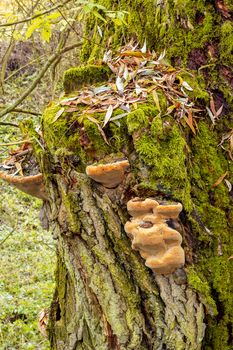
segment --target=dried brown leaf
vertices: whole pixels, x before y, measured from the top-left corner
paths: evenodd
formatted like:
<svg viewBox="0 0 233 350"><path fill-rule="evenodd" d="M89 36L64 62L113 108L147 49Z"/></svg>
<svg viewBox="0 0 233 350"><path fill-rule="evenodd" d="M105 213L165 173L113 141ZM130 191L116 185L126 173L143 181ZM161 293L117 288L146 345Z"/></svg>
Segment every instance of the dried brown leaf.
<svg viewBox="0 0 233 350"><path fill-rule="evenodd" d="M113 106L111 105L109 105L106 112L103 124L103 128L106 126L110 119L112 115L113 111Z"/></svg>
<svg viewBox="0 0 233 350"><path fill-rule="evenodd" d="M189 126L192 131L194 135L196 135L196 131L194 126L193 124L193 120L192 111L190 108L188 111L188 118L185 116L184 118L188 126Z"/></svg>
<svg viewBox="0 0 233 350"><path fill-rule="evenodd" d="M88 120L92 121L98 128L98 129L100 132L106 144L110 146L110 145L102 128L100 127L99 122L98 120L90 116L87 116Z"/></svg>
<svg viewBox="0 0 233 350"><path fill-rule="evenodd" d="M65 110L64 106L63 108L60 109L56 114L52 121L52 123L56 122L61 115L62 115Z"/></svg>
<svg viewBox="0 0 233 350"><path fill-rule="evenodd" d="M224 179L228 174L228 171L227 171L222 175L218 178L218 179L212 186L212 188L214 188L218 186Z"/></svg>

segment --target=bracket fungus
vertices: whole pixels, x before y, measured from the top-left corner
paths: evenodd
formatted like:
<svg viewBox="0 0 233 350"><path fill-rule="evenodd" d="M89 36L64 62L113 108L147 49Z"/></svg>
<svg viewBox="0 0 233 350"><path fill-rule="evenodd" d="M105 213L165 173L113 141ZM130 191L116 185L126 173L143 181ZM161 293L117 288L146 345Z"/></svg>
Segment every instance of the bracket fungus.
<svg viewBox="0 0 233 350"><path fill-rule="evenodd" d="M9 174L0 171L0 178L10 184L14 186L20 190L32 196L45 200L47 200L47 197L43 180L42 174L40 173L36 175L28 176L16 176Z"/></svg>
<svg viewBox="0 0 233 350"><path fill-rule="evenodd" d="M107 188L114 188L118 186L123 180L125 175L126 170L129 168L129 163L127 159L126 159L114 162L105 164L101 164L91 165L86 167L86 173L90 178L106 187Z"/></svg>
<svg viewBox="0 0 233 350"><path fill-rule="evenodd" d="M127 209L130 215L132 216L131 221L126 222L125 227L126 232L132 241L132 249L139 251L141 256L146 260L145 265L153 270L156 274L168 274L172 273L177 269L183 266L185 261L184 251L181 246L182 238L181 234L175 229L178 225L177 218L182 209L182 205L179 203L160 203L152 198L148 198L144 200L139 198L134 198L127 203Z"/></svg>

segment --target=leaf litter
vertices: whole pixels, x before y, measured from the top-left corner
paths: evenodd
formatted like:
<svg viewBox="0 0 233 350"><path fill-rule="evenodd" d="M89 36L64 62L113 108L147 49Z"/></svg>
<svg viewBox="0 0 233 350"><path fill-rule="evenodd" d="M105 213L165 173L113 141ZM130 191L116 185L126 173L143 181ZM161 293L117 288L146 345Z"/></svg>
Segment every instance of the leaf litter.
<svg viewBox="0 0 233 350"><path fill-rule="evenodd" d="M198 132L196 119L205 113L208 114L214 126L223 109L222 105L216 112L214 100L211 96L210 107L206 107L206 113L204 108L195 107L194 102L188 94L194 90L185 80L178 75L183 71L173 67L165 61L166 52L165 50L159 55L153 52L147 50L146 40L140 50L138 43L134 45L133 41L121 48L117 54L113 55L112 51L108 50L104 53L103 62L109 67L113 74L113 78L106 84L101 86L88 86L77 92L77 96L60 100L60 105L66 108L65 110L61 109L54 118L54 122L65 112L69 113L79 111L83 116L87 117L97 113L104 113L104 121L94 120L99 125L101 122L103 129L110 122L116 122L116 120L125 117L136 105L147 102L148 96L152 96L155 104L161 116L172 115L178 122L183 120L190 129L194 137ZM167 102L167 110L162 113L159 98L158 91L162 91L166 98ZM119 117L113 112L117 109L121 109L123 112ZM80 106L84 107L80 111Z"/></svg>

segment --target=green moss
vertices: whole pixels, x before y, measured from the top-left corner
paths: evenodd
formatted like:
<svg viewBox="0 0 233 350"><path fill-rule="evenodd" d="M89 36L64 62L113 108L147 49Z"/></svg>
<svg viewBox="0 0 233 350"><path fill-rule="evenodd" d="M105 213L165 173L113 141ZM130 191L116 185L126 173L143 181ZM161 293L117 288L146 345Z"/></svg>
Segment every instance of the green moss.
<svg viewBox="0 0 233 350"><path fill-rule="evenodd" d="M208 325L205 341L205 349L219 349L230 350L228 327L232 324L233 320L232 313L233 301L231 288L232 272L231 274L232 269L231 262L229 261L227 256L214 256L207 259L203 258L198 264L188 269L188 279L189 285L197 291L198 291L202 301L206 307L208 312L212 316L217 316L217 318L208 319ZM212 294L215 298L215 302L213 299Z"/></svg>
<svg viewBox="0 0 233 350"><path fill-rule="evenodd" d="M222 60L227 64L232 65L233 61L232 54L233 56L233 25L231 21L229 20L223 23L221 27L221 31L220 48L220 54L221 60Z"/></svg>
<svg viewBox="0 0 233 350"><path fill-rule="evenodd" d="M185 91L187 95L193 99L194 101L199 100L201 100L208 105L209 101L209 94L206 90L206 85L203 76L199 75L194 75L190 73L185 72L180 74L181 80L182 80L188 83L192 89L192 91L190 91L184 88Z"/></svg>
<svg viewBox="0 0 233 350"><path fill-rule="evenodd" d="M201 272L197 273L197 267L194 268L190 267L187 274L188 278L188 282L190 286L194 289L199 292L202 297L202 301L205 305L206 306L209 313L213 316L218 314L216 304L214 300L211 295L211 289L207 281L204 276L201 275Z"/></svg>
<svg viewBox="0 0 233 350"><path fill-rule="evenodd" d="M148 118L143 111L144 110L138 109L134 111L129 113L127 117L127 120L128 130L131 135L135 130L141 129L147 126L149 121Z"/></svg>
<svg viewBox="0 0 233 350"><path fill-rule="evenodd" d="M149 167L149 171L148 178L144 180L151 188L157 188L158 192L164 189L165 193L169 191L172 196L183 203L187 211L190 210L192 206L191 204L189 182L185 163L186 159L186 155L185 148L186 142L177 124L170 118L161 118L160 115L156 115L152 121L150 127L147 128L146 132L142 132L134 138L134 142L135 148L139 155L141 160Z"/></svg>
<svg viewBox="0 0 233 350"><path fill-rule="evenodd" d="M115 121L117 122L112 122L109 124L109 128L111 132L112 135L109 141L110 141L111 144L113 144L116 151L120 151L124 149L127 152L129 148L129 138L126 137L127 133L127 126L126 119L124 116L122 119ZM120 115L122 112L121 110Z"/></svg>
<svg viewBox="0 0 233 350"><path fill-rule="evenodd" d="M211 349L230 349L228 342L229 334L227 330L228 325L232 322L232 314L231 312L233 300L230 288L230 279L231 263L228 259L231 254L233 247L232 235L230 234L232 223L232 219L229 214L231 207L230 202L229 193L224 183L220 183L217 187L212 187L216 180L229 169L229 165L218 145L218 140L214 131L210 129L207 123L201 122L199 125L199 132L192 142L192 189L191 194L197 210L203 223L212 233L202 232L199 236L199 260L189 272L189 282L191 286L203 295L207 309L211 306L211 299L213 294L216 303L218 315L218 321L215 319L209 320L209 326L207 330L206 343L206 348L211 343Z"/></svg>
<svg viewBox="0 0 233 350"><path fill-rule="evenodd" d="M106 141L98 128L98 126L94 123L88 119L84 118L83 124L84 126L85 131L87 135L87 136L91 142L90 146L98 156L100 158L104 157L110 150L110 146Z"/></svg>
<svg viewBox="0 0 233 350"><path fill-rule="evenodd" d="M68 93L77 90L86 85L106 81L110 77L111 73L110 69L106 66L88 65L86 66L72 68L64 72L63 84L65 92Z"/></svg>
<svg viewBox="0 0 233 350"><path fill-rule="evenodd" d="M202 204L209 205L209 209L212 213L214 218L218 218L224 215L224 211L228 208L230 209L230 200L227 188L222 182L215 189L213 186L218 179L228 170L228 163L218 146L218 140L215 134L206 123L199 123L199 132L192 142L192 155L193 159L192 174L192 184L193 182L192 192L193 198L197 205L202 206ZM214 213L211 209L212 204L215 206ZM211 204L205 204L209 202L210 197L212 200ZM220 229L216 231L222 232L218 224L216 225ZM203 213L204 213L207 208L203 208ZM222 226L225 227L226 223Z"/></svg>

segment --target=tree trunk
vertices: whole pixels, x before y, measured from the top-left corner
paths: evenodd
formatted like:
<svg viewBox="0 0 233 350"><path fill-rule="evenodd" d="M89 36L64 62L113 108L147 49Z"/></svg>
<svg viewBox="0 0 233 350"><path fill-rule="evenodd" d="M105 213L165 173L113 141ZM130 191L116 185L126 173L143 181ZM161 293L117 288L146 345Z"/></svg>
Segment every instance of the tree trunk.
<svg viewBox="0 0 233 350"><path fill-rule="evenodd" d="M125 190L114 189L102 194L98 188L93 188L90 181L85 174L70 170L68 184L66 174L60 174L55 176L57 186L50 186L50 197L53 201L50 220L53 220L53 232L58 236L58 254L57 285L51 315L51 326L50 333L53 349L200 349L205 330L204 319L204 308L197 295L187 284L182 272L165 277L153 274L144 264L138 254L132 251L130 243L124 231L127 213L124 202L120 199Z"/></svg>
<svg viewBox="0 0 233 350"><path fill-rule="evenodd" d="M157 110L148 103L140 108L140 112L119 120L119 125L110 122L106 132L109 144L106 143L98 126L86 117L81 120L76 112L59 116L60 105L53 104L45 112L43 118L43 131L46 149L38 152L49 198L45 205L54 237L57 241L57 255L56 288L51 309L49 331L52 349L60 350L145 349L162 350L230 349L232 344L232 297L230 291L232 236L230 232L232 225L230 181L230 172L232 165L229 160L229 146L225 142L224 149L218 147L223 135L229 133L230 117L221 117L214 126L205 113L197 122L197 135L193 134L187 124L177 125L177 121L168 116L161 119ZM174 200L182 203L184 209L180 217L186 261L185 268L167 276L155 274L148 268L138 252L132 250L130 240L125 233L124 226L129 217L126 206L128 201L134 197L147 198L153 197L162 200ZM208 40L214 27L210 17L214 9L210 2L198 1L191 18L186 15L192 1L178 2L175 10L173 1L162 1L156 8L156 16L172 26L176 21L185 38L197 34L193 28L194 21L205 21L207 14L212 26L204 34ZM129 158L130 172L118 187L109 189L90 179L85 172L86 166L106 158L114 161L120 155ZM92 77L90 67L86 70L74 69L65 73L65 91L70 92L82 84L83 75L90 84L95 80L101 81L95 70ZM140 35L146 19L150 17L154 1L145 1L147 6L143 7L142 23L137 21L143 3L137 0L130 10L131 33L137 24ZM192 79L195 97L208 102L206 90L199 77ZM156 28L157 41L161 37L161 46L168 42L168 34L159 34L158 28L148 22L145 33L154 37ZM170 32L169 56L176 62L177 37ZM224 114L230 111L229 93L224 94L220 80L221 99L224 103ZM189 60L195 47L189 40L187 46L184 41L180 46ZM230 17L225 22L220 11L216 16L216 29L222 21L231 27ZM232 16L232 4L225 8L225 16ZM221 176L228 171L228 183L221 180ZM102 78L106 80L106 71L101 70ZM228 56L223 66L227 69ZM151 47L155 46L153 39L150 43ZM119 6L125 5L122 0ZM215 81L210 79L210 85Z"/></svg>

